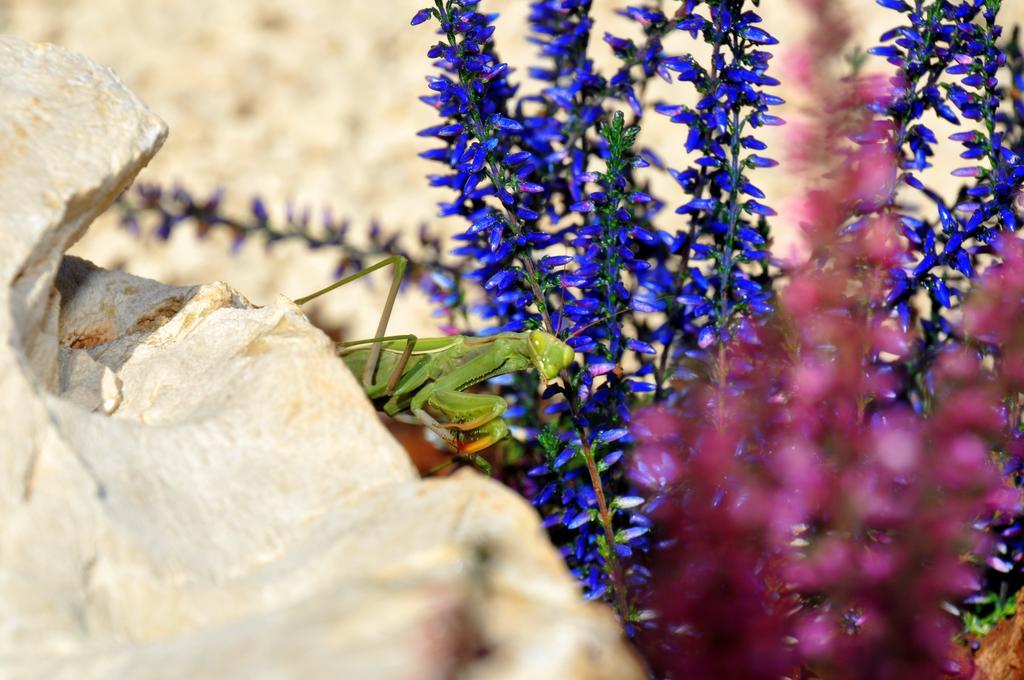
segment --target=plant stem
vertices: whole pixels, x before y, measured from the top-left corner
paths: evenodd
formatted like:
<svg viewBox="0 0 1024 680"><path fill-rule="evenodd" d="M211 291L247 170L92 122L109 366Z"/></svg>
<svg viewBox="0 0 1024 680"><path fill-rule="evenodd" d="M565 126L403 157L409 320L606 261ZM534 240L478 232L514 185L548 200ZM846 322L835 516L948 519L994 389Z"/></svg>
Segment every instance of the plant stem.
<svg viewBox="0 0 1024 680"><path fill-rule="evenodd" d="M621 568L614 550L615 543L613 526L600 475L590 445L587 429L580 420L578 400L570 388L572 383L568 370L563 370L559 376L563 384L563 393L569 406L572 417L573 426L580 439L584 458L598 505L598 512L605 537L608 542L608 555L615 607L622 621L628 621L628 604ZM536 266L530 253L520 251L516 255L527 274L526 279L545 328L552 334L556 333L537 274ZM473 94L469 114L472 131L478 143L483 143L489 136L476 104L476 98ZM497 162L489 150L486 156L488 178L497 189L506 190ZM523 226L517 214L510 207L499 201L507 224L517 237L523 232ZM459 83L468 92L473 92L464 69L458 68ZM450 27L446 32L449 46L458 50L458 38ZM449 18L440 0L435 0L441 15L442 23L448 23Z"/></svg>

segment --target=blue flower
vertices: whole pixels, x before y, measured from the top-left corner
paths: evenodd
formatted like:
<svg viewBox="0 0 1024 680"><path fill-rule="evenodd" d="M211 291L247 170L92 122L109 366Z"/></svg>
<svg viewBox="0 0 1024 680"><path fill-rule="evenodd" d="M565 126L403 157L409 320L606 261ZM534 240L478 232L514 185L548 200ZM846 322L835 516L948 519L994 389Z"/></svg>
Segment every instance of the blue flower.
<svg viewBox="0 0 1024 680"><path fill-rule="evenodd" d="M766 196L747 175L751 170L774 167L778 162L760 153L767 147L754 136L758 127L782 123L768 112L783 101L763 90L779 84L768 72L771 55L761 47L776 44L776 39L759 27L760 17L733 2L687 0L675 15L675 28L700 38L711 47L712 61L706 67L689 55L652 54L648 61L653 70L695 87L698 98L696 106L660 104L654 110L686 128L684 149L699 156L692 168L669 171L688 198L675 212L685 216L686 228L672 233L658 230L656 240L663 246L651 269L638 275L641 287L651 296L667 299L666 322L651 330L650 337L665 347L655 380L659 393L673 376L668 369L686 352L696 348L705 349L729 338L732 326L743 313L763 314L772 310L768 248L769 240L767 219L776 213L759 201Z"/></svg>
<svg viewBox="0 0 1024 680"><path fill-rule="evenodd" d="M895 2L878 3L905 16L907 23L882 35L883 45L868 50L900 68L891 81L892 99L875 103L872 108L888 122L880 135L858 141L888 149L896 156L900 174L886 198L877 205L867 206L864 212L895 214L910 247L910 264L892 270L887 304L904 328L910 328L919 312L911 303L917 291L924 291L932 302L920 318L922 335L912 373L925 373L943 345L951 341L954 334L945 310L956 307L977 271L979 257L989 253L988 245L1001 229L1018 229L1018 219L1011 206L1024 174L1020 154L1009 145L1005 126L1011 122L998 108L1005 94L998 81L998 71L1006 65L1006 56L997 45L1002 29L996 22L1000 0L969 0L957 3L946 0L936 0L926 6ZM969 181L952 207L920 180L919 173L930 166L939 139L922 120L928 111L963 129L950 137L963 146L962 158L969 162L952 173ZM901 185L913 188L935 209L935 219L924 220L903 213L896 195ZM911 379L920 387L927 382Z"/></svg>

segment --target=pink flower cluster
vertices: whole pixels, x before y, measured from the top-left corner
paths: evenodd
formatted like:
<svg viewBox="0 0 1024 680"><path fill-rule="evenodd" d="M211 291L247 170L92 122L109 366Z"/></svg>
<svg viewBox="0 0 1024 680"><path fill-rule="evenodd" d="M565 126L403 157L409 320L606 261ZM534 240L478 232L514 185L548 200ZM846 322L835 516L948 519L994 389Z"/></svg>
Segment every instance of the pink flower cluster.
<svg viewBox="0 0 1024 680"><path fill-rule="evenodd" d="M827 262L815 261L796 271L782 295L782 315L763 326L745 323L715 359L710 382L693 385L685 403L673 410L650 410L637 420L638 448L633 477L660 496L655 514L665 538L654 572L651 606L658 622L649 657L672 677L777 677L801 665L826 678L935 678L940 672L968 671L950 662L958 620L945 608L979 587L976 565L990 548L974 523L1018 508L1018 493L1003 481L992 452L1008 450L1005 393L1024 384L1024 245L1014 240L1003 247L1007 264L984 276L980 295L966 306L964 329L968 336L1004 347L994 373L974 347L957 347L940 357L933 372L936 397L922 414L895 399L893 373L909 340L888 318L877 314L875 275L891 254L873 249L885 221L884 215L867 228L836 243Z"/></svg>
<svg viewBox="0 0 1024 680"><path fill-rule="evenodd" d="M817 64L826 63L828 45L811 43L796 72L823 105L796 130L802 155L794 159L809 187L799 207L811 258L794 268L780 295L779 314L766 322L742 322L730 341L708 355L708 380L693 383L683 404L650 410L638 418L634 479L659 497L654 515L662 538L648 603L654 624L642 643L657 672L669 677L774 678L797 672L825 678L910 679L971 672L952 660L958 623L948 607L980 586L976 567L990 548L976 523L1019 507L1018 493L1003 480L993 452L1010 455L1005 394L1024 387L1024 245L1014 239L1001 244L1005 266L991 268L966 306L962 330L967 340L940 356L932 372L934 398L912 409L899 392L901 364L913 341L885 309L886 273L908 257L893 216L874 198L888 196L898 169L883 145L844 145L854 133L870 134L870 123L857 116L865 100L887 96L872 82L833 86ZM994 371L985 355L998 346Z"/></svg>

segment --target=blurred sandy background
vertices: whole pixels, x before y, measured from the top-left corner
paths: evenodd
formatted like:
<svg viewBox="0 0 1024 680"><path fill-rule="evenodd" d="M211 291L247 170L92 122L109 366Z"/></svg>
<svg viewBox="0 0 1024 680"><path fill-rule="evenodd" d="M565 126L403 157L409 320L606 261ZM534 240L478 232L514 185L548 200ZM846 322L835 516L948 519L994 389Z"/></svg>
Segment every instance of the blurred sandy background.
<svg viewBox="0 0 1024 680"><path fill-rule="evenodd" d="M414 231L422 221L451 232L462 226L456 221L435 219L435 203L445 192L428 187L423 176L435 169L415 154L431 145L415 132L435 122L434 112L418 101L429 65L423 53L436 38L430 26L409 27L409 19L425 0L0 0L0 32L71 47L110 67L171 127L168 142L139 179L166 184L179 181L203 197L219 185L228 191L228 206L244 213L253 192L266 197L273 212L281 216L286 200L326 207L351 219L357 237L375 217L387 228ZM336 257L312 252L297 244L279 244L268 254L260 243L248 243L239 255L230 255L227 236L198 241L189 226L177 232L169 245L130 237L108 214L73 251L100 264L175 283L225 280L258 304L281 292L293 298L330 283ZM314 303L313 315L332 325L345 324L354 335L371 334L382 286L362 287ZM525 40L529 0L488 0L483 7L500 12L497 38L500 54L522 73L535 59L536 48ZM795 0L764 0L761 9L766 28L782 40L775 63L781 68L787 59L786 46L803 34L804 20ZM844 0L860 45L870 47L895 16L869 0ZM591 51L598 64L611 64L610 50L600 37L606 31L637 38L633 25L612 14L620 1L595 0L597 27ZM677 167L683 163L683 130L652 114L642 139ZM405 298L391 326L392 331L435 332L424 300ZM769 195L768 203L783 210L792 187L781 168L759 173L758 183ZM956 145L950 143L951 157L942 159L933 177L951 190L955 185L945 175L956 163ZM1024 19L1024 1L1004 1L1003 24ZM660 86L651 93L678 102L689 86ZM663 195L672 205L681 202L669 183ZM800 97L783 86L780 94L795 103ZM785 211L778 223L785 232Z"/></svg>

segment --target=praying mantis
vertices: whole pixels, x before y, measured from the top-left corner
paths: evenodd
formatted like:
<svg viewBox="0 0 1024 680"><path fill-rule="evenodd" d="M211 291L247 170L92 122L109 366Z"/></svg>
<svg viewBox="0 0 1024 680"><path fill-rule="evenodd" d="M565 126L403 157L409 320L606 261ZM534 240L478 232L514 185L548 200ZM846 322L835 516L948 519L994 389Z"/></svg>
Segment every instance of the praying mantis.
<svg viewBox="0 0 1024 680"><path fill-rule="evenodd" d="M555 336L542 330L502 333L484 337L458 336L422 338L409 334L386 336L386 328L408 263L403 256L394 255L294 302L301 305L386 266L393 265L393 278L374 338L337 343L338 353L355 375L360 376L362 387L377 409L396 419L423 424L454 449L457 458L467 460L489 474L490 466L479 453L509 435L508 425L502 417L508 405L500 396L464 392L469 388L495 376L534 369L546 380L554 379L574 361L574 350Z"/></svg>

